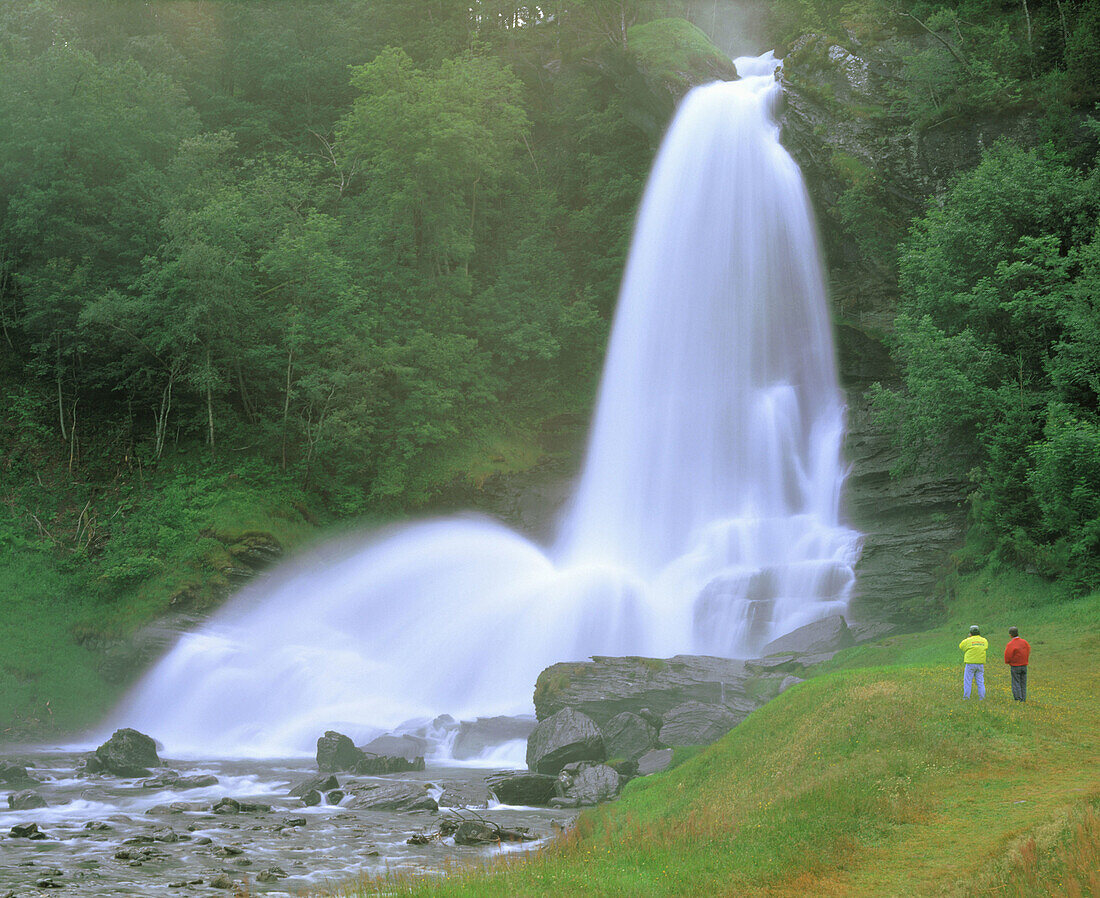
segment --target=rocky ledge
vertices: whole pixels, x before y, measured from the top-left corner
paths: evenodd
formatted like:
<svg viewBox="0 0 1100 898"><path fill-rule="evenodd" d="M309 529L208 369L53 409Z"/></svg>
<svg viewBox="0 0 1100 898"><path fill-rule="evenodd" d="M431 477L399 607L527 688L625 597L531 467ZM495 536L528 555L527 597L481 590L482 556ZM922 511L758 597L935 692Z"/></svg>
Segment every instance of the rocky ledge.
<svg viewBox="0 0 1100 898"><path fill-rule="evenodd" d="M671 763L674 747L706 745L720 739L755 709L802 680L797 675L861 640L877 637L890 629L888 624L860 624L850 627L843 616L836 615L807 625L766 644L759 659L736 660L705 656L677 656L667 659L595 656L590 662L556 664L544 670L537 680L534 698L538 723L527 742L528 773L499 774L488 782L502 802L547 803L554 807L578 807L613 799L627 780L663 770Z"/></svg>

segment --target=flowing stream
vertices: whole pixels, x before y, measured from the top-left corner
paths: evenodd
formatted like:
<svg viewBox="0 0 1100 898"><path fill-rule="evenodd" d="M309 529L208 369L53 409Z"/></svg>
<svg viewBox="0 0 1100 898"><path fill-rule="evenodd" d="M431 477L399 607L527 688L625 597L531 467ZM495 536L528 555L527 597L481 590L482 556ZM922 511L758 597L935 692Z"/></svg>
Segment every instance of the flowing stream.
<svg viewBox="0 0 1100 898"><path fill-rule="evenodd" d="M736 61L742 80L698 87L684 99L657 158L639 213L580 486L552 546L540 547L488 519L438 520L387 531L352 549L345 545L287 565L247 588L207 624L185 636L152 670L103 727L133 726L158 738L172 757L277 758L312 754L317 736L335 728L360 741L419 717L529 713L535 677L549 664L598 654L664 656L682 652L749 658L774 637L846 607L861 539L840 521L844 408L837 384L824 282L809 204L799 170L778 140L776 60L769 55Z"/></svg>

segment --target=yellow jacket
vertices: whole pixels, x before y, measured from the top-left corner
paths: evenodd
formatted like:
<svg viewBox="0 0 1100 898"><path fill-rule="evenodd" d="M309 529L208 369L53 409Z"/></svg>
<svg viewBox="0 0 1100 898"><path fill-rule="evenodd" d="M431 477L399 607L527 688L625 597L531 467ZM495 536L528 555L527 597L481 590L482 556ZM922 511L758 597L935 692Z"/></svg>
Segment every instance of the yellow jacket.
<svg viewBox="0 0 1100 898"><path fill-rule="evenodd" d="M980 635L973 635L966 638L959 643L959 648L965 652L964 657L964 663L984 664L986 659L986 653L988 646L988 640Z"/></svg>

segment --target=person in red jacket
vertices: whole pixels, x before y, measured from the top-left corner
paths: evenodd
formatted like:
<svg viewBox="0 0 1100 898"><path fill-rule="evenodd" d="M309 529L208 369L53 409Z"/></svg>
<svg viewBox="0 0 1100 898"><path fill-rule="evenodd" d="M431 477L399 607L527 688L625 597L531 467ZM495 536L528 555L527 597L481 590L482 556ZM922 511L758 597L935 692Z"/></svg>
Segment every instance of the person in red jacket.
<svg viewBox="0 0 1100 898"><path fill-rule="evenodd" d="M1018 627L1013 626L1009 628L1010 641L1006 645L1004 656L1005 663L1010 665L1012 694L1015 701L1026 701L1027 675L1027 668L1030 651L1030 646L1028 642L1018 636Z"/></svg>

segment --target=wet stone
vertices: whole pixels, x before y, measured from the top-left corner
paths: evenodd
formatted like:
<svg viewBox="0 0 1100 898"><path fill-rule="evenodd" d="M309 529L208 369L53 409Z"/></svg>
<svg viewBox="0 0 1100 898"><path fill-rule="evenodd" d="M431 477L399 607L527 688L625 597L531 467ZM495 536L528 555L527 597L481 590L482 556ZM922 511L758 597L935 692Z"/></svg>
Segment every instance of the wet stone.
<svg viewBox="0 0 1100 898"><path fill-rule="evenodd" d="M34 840L38 840L48 838L44 832L40 831L36 823L12 825L9 835L14 838L25 838Z"/></svg>
<svg viewBox="0 0 1100 898"><path fill-rule="evenodd" d="M236 885L235 881L227 874L223 873L216 876L210 881L209 885L213 888L228 890L235 889Z"/></svg>
<svg viewBox="0 0 1100 898"><path fill-rule="evenodd" d="M299 784L290 789L288 794L295 797L303 797L311 792L326 792L339 788L339 783L336 777L332 775L324 776L314 777Z"/></svg>
<svg viewBox="0 0 1100 898"><path fill-rule="evenodd" d="M25 790L13 793L7 796L8 809L18 811L35 809L47 807L48 805L44 797L32 790Z"/></svg>

